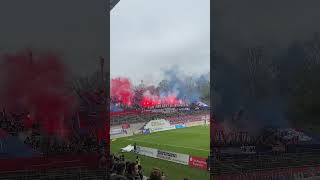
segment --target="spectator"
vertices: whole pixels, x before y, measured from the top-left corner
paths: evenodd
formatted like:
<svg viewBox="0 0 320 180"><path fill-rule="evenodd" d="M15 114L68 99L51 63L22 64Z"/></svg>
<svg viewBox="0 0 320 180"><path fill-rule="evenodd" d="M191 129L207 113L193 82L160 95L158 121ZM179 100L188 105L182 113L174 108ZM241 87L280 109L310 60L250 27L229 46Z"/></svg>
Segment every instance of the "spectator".
<svg viewBox="0 0 320 180"><path fill-rule="evenodd" d="M115 165L115 173L111 174L110 177L111 180L122 179L128 179L124 176L126 168L126 167L125 163L121 162L123 163L119 163Z"/></svg>
<svg viewBox="0 0 320 180"><path fill-rule="evenodd" d="M143 176L144 178L143 174L143 170L141 165L138 165L139 173L139 177L140 175L141 180L143 180Z"/></svg>
<svg viewBox="0 0 320 180"><path fill-rule="evenodd" d="M105 155L101 155L99 159L99 168L106 168L107 166L107 159Z"/></svg>
<svg viewBox="0 0 320 180"><path fill-rule="evenodd" d="M139 172L138 165L135 163L129 163L129 165L127 167L127 172L126 176L128 180L141 180L140 175L139 177Z"/></svg>
<svg viewBox="0 0 320 180"><path fill-rule="evenodd" d="M149 180L165 180L165 177L162 171L158 168L154 168L151 173L150 176Z"/></svg>
<svg viewBox="0 0 320 180"><path fill-rule="evenodd" d="M139 167L140 163L140 159L139 156L136 156L136 162L138 165Z"/></svg>
<svg viewBox="0 0 320 180"><path fill-rule="evenodd" d="M134 152L136 152L136 143L134 143Z"/></svg>

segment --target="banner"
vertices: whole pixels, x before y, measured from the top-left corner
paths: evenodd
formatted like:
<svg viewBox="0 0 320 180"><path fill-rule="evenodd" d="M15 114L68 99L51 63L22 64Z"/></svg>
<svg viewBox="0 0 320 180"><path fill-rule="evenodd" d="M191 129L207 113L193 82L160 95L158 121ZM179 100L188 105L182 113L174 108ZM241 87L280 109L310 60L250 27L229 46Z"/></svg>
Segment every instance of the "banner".
<svg viewBox="0 0 320 180"><path fill-rule="evenodd" d="M198 115L182 116L175 117L171 118L173 117L169 118L166 118L166 120L175 121L185 121L183 122L192 121L197 121L206 120L204 119L210 120L210 115L206 114L202 115Z"/></svg>
<svg viewBox="0 0 320 180"><path fill-rule="evenodd" d="M202 121L198 121L188 122L186 123L186 127L190 127L204 125L205 122L201 120Z"/></svg>
<svg viewBox="0 0 320 180"><path fill-rule="evenodd" d="M138 146L137 145L135 153L136 152L138 154L150 157L157 158L157 156L158 150L156 149L144 147Z"/></svg>
<svg viewBox="0 0 320 180"><path fill-rule="evenodd" d="M150 148L139 146L137 146L136 149L135 153L146 156L160 159L177 163L185 165L189 165L189 155L172 152L161 150Z"/></svg>
<svg viewBox="0 0 320 180"><path fill-rule="evenodd" d="M204 120L210 121L210 115L205 115L201 117L201 120L203 120L206 121Z"/></svg>
<svg viewBox="0 0 320 180"><path fill-rule="evenodd" d="M173 162L181 164L188 165L189 163L189 155L177 153L167 151L159 150L157 152L157 158Z"/></svg>
<svg viewBox="0 0 320 180"><path fill-rule="evenodd" d="M110 135L118 135L123 133L123 129L117 128L119 129L110 129Z"/></svg>
<svg viewBox="0 0 320 180"><path fill-rule="evenodd" d="M176 129L185 128L186 128L186 125L184 124L176 124L175 127Z"/></svg>
<svg viewBox="0 0 320 180"><path fill-rule="evenodd" d="M199 157L196 157L190 156L189 161L189 166L192 167L202 169L207 170L207 159Z"/></svg>
<svg viewBox="0 0 320 180"><path fill-rule="evenodd" d="M158 132L163 131L172 130L176 129L175 125L171 125L167 127L162 127L151 129L150 130L151 134L153 132Z"/></svg>
<svg viewBox="0 0 320 180"><path fill-rule="evenodd" d="M175 126L170 124L170 122L166 120L162 119L158 119L160 120L154 120L150 121L145 125L144 129L150 129L148 130L152 133L153 132L157 132L162 131L171 130L175 129Z"/></svg>
<svg viewBox="0 0 320 180"><path fill-rule="evenodd" d="M152 120L148 122L145 126L145 129L148 129L161 128L170 126L170 123L167 121L163 119L158 119L160 120Z"/></svg>
<svg viewBox="0 0 320 180"><path fill-rule="evenodd" d="M146 134L150 134L150 130L148 129L144 129L143 132L143 134L148 135Z"/></svg>

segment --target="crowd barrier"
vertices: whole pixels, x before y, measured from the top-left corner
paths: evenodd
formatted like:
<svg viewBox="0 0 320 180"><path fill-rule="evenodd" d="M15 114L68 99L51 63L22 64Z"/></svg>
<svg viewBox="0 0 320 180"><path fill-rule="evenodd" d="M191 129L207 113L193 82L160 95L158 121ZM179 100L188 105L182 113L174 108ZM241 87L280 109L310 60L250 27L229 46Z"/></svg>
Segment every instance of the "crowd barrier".
<svg viewBox="0 0 320 180"><path fill-rule="evenodd" d="M180 164L187 165L194 168L197 168L205 170L207 169L207 160L206 158L191 156L190 155L173 152L167 151L151 148L139 146L137 146L135 152L135 153L146 156L159 159L168 161Z"/></svg>

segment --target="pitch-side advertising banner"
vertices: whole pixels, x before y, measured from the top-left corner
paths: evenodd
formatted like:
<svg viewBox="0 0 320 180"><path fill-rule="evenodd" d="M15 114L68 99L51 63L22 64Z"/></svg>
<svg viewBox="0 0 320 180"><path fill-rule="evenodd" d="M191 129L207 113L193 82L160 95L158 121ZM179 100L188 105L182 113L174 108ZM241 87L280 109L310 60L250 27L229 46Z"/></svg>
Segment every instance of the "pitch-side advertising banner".
<svg viewBox="0 0 320 180"><path fill-rule="evenodd" d="M145 126L145 129L150 129L161 128L170 126L170 125L169 121L162 119L158 119L160 120L152 120L148 122Z"/></svg>
<svg viewBox="0 0 320 180"><path fill-rule="evenodd" d="M156 132L170 130L175 129L175 126L170 124L170 122L166 120L162 119L158 119L160 120L154 120L150 121L145 125L144 129L149 129L151 133L152 132Z"/></svg>
<svg viewBox="0 0 320 180"><path fill-rule="evenodd" d="M175 125L171 125L167 127L162 127L151 129L150 130L151 134L153 132L157 132L171 130L176 129Z"/></svg>
<svg viewBox="0 0 320 180"><path fill-rule="evenodd" d="M201 117L201 120L210 120L210 115L205 115Z"/></svg>
<svg viewBox="0 0 320 180"><path fill-rule="evenodd" d="M205 124L203 120L199 121L195 121L186 123L186 127L190 127L204 125Z"/></svg>
<svg viewBox="0 0 320 180"><path fill-rule="evenodd" d="M206 170L207 168L207 162L205 158L197 157L190 156L189 161L189 166L192 167Z"/></svg>
<svg viewBox="0 0 320 180"><path fill-rule="evenodd" d="M175 127L176 129L185 128L187 126L184 124L176 124Z"/></svg>
<svg viewBox="0 0 320 180"><path fill-rule="evenodd" d="M143 132L143 134L147 135L145 134L150 134L150 130L149 129L145 129L141 132Z"/></svg>
<svg viewBox="0 0 320 180"><path fill-rule="evenodd" d="M124 133L123 132L123 130L119 128L120 129L110 129L110 135L116 135Z"/></svg>
<svg viewBox="0 0 320 180"><path fill-rule="evenodd" d="M136 153L142 155L150 157L157 158L157 156L158 150L156 149L144 147L138 146L136 148Z"/></svg>
<svg viewBox="0 0 320 180"><path fill-rule="evenodd" d="M189 164L189 155L172 152L161 150L150 148L138 146L137 145L135 153L146 156L160 159L177 163L187 165Z"/></svg>
<svg viewBox="0 0 320 180"><path fill-rule="evenodd" d="M189 155L183 154L172 152L160 150L158 150L157 154L157 158L173 162L181 164L188 165L189 163Z"/></svg>

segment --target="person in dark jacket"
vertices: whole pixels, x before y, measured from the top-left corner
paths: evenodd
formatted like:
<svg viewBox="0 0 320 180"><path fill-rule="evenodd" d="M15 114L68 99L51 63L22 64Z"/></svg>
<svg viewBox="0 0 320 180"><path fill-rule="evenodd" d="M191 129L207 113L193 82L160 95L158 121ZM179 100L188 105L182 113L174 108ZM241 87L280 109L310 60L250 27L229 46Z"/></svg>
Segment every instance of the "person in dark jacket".
<svg viewBox="0 0 320 180"><path fill-rule="evenodd" d="M158 168L153 168L153 169L148 180L165 180L165 177L163 172Z"/></svg>
<svg viewBox="0 0 320 180"><path fill-rule="evenodd" d="M115 173L111 174L110 177L111 180L126 179L128 179L124 176L125 174L126 167L125 163L121 162L121 163L116 164L115 171Z"/></svg>
<svg viewBox="0 0 320 180"><path fill-rule="evenodd" d="M140 175L141 180L143 180L143 176L144 178L143 174L143 170L141 165L138 165L139 173L139 177Z"/></svg>
<svg viewBox="0 0 320 180"><path fill-rule="evenodd" d="M127 171L126 176L128 180L141 180L140 175L139 177L139 173L138 164L136 163L129 163L129 165L127 167Z"/></svg>
<svg viewBox="0 0 320 180"><path fill-rule="evenodd" d="M140 163L140 159L139 156L136 156L136 162L138 165L139 167Z"/></svg>

